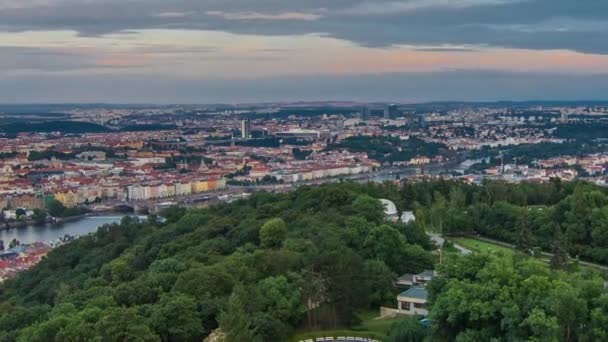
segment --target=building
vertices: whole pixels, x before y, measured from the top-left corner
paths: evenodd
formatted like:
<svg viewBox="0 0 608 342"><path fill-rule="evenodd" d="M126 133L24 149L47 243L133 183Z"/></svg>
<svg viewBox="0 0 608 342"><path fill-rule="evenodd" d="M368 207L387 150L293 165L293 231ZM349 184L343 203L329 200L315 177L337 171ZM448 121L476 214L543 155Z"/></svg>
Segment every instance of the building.
<svg viewBox="0 0 608 342"><path fill-rule="evenodd" d="M398 217L398 212L396 206L392 201L385 199L380 199L379 201L381 202L384 210L384 214L386 219L390 221L397 221Z"/></svg>
<svg viewBox="0 0 608 342"><path fill-rule="evenodd" d="M392 120L398 117L398 109L397 105L393 104L390 104L386 106L384 112L384 119L387 120Z"/></svg>
<svg viewBox="0 0 608 342"><path fill-rule="evenodd" d="M3 216L7 219L14 220L18 219L20 215L24 215L26 217L30 217L34 214L32 210L27 210L24 208L19 208L15 210L6 210L2 211Z"/></svg>
<svg viewBox="0 0 608 342"><path fill-rule="evenodd" d="M319 139L321 135L319 131L315 130L296 129L293 129L289 130L275 133L276 137L292 138L315 139Z"/></svg>
<svg viewBox="0 0 608 342"><path fill-rule="evenodd" d="M422 286L426 285L430 281L431 281L436 274L436 272L432 270L426 270L418 274L405 274L399 277L395 283L395 285L400 286Z"/></svg>
<svg viewBox="0 0 608 342"><path fill-rule="evenodd" d="M127 196L128 200L140 200L144 199L144 188L140 185L129 185L131 186L127 186Z"/></svg>
<svg viewBox="0 0 608 342"><path fill-rule="evenodd" d="M411 158L409 162L410 165L424 165L429 164L431 163L431 159L427 157L423 156L419 156L417 157Z"/></svg>
<svg viewBox="0 0 608 342"><path fill-rule="evenodd" d="M24 208L29 209L44 209L46 206L45 197L37 194L25 193L27 194L18 194L7 197L5 205L0 206L0 209L6 207L10 209Z"/></svg>
<svg viewBox="0 0 608 342"><path fill-rule="evenodd" d="M411 211L403 211L400 219L402 223L406 224L417 221L416 220L416 218L413 212Z"/></svg>
<svg viewBox="0 0 608 342"><path fill-rule="evenodd" d="M182 181L175 184L175 194L179 196L189 195L192 194L192 186L191 182L186 181Z"/></svg>
<svg viewBox="0 0 608 342"><path fill-rule="evenodd" d="M401 314L410 315L414 315L427 316L428 314L427 303L428 293L426 289L421 287L413 287L408 290L398 295L397 299L398 303L398 312Z"/></svg>
<svg viewBox="0 0 608 342"><path fill-rule="evenodd" d="M263 165L256 165L250 170L249 174L251 178L256 179L261 179L266 176L270 174L270 169L267 167Z"/></svg>
<svg viewBox="0 0 608 342"><path fill-rule="evenodd" d="M192 193L201 193L209 191L209 187L208 180L206 179L200 179L202 180L197 180L193 182L192 183Z"/></svg>
<svg viewBox="0 0 608 342"><path fill-rule="evenodd" d="M63 190L65 191L58 192L54 194L55 199L62 203L64 206L69 208L74 207L79 204L78 203L78 197L77 193L76 193L71 190Z"/></svg>
<svg viewBox="0 0 608 342"><path fill-rule="evenodd" d="M82 152L75 156L79 159L94 160L106 160L106 152L100 151L84 151L86 152Z"/></svg>
<svg viewBox="0 0 608 342"><path fill-rule="evenodd" d="M241 136L243 139L247 139L251 138L251 122L250 118L245 118L241 120Z"/></svg>
<svg viewBox="0 0 608 342"><path fill-rule="evenodd" d="M371 114L371 109L367 106L363 106L361 110L361 116L360 114L361 120L367 120L370 118Z"/></svg>

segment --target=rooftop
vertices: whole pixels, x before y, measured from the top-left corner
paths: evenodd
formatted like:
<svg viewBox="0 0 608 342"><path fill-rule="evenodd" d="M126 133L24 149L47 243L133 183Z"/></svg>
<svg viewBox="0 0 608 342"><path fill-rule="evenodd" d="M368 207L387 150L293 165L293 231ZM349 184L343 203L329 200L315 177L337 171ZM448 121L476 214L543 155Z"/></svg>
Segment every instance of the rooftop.
<svg viewBox="0 0 608 342"><path fill-rule="evenodd" d="M435 273L435 271L431 270L426 270L416 275L420 277L430 278L434 277Z"/></svg>
<svg viewBox="0 0 608 342"><path fill-rule="evenodd" d="M380 199L379 201L382 203L384 210L385 215L397 215L397 210L395 205L394 202L391 201L386 199Z"/></svg>
<svg viewBox="0 0 608 342"><path fill-rule="evenodd" d="M417 287L413 287L408 290L400 294L399 297L415 298L418 299L426 300L428 296L428 292L425 288Z"/></svg>

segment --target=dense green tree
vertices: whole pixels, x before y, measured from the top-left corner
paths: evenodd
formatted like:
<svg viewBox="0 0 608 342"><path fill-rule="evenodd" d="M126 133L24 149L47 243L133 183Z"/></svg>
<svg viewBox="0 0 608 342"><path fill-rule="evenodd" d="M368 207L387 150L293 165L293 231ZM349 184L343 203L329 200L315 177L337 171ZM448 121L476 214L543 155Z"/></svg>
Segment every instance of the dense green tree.
<svg viewBox="0 0 608 342"><path fill-rule="evenodd" d="M201 338L203 333L202 325L195 300L191 297L183 294L176 293L176 294L164 294L158 303L154 305L150 319L152 325L157 334L161 336L163 341L190 341Z"/></svg>
<svg viewBox="0 0 608 342"><path fill-rule="evenodd" d="M608 246L608 205L601 208L597 208L592 211L591 218L591 237L595 246Z"/></svg>
<svg viewBox="0 0 608 342"><path fill-rule="evenodd" d="M268 221L261 227L260 232L260 238L261 246L267 248L273 248L280 247L285 239L287 234L287 228L285 222L280 218L275 218Z"/></svg>
<svg viewBox="0 0 608 342"><path fill-rule="evenodd" d="M36 224L42 224L46 222L47 217L47 213L46 211L42 209L36 208L35 210L34 208L31 218Z"/></svg>
<svg viewBox="0 0 608 342"><path fill-rule="evenodd" d="M426 332L424 327L420 324L416 318L404 318L392 324L388 332L388 342L416 342L423 341L426 336Z"/></svg>
<svg viewBox="0 0 608 342"><path fill-rule="evenodd" d="M537 246L547 252L558 251L553 261L559 270L552 270L540 259L513 258L506 254L476 254L465 257L449 255L440 267L438 276L428 285L433 325L427 332L430 340L566 340L588 341L605 340L608 307L602 280L586 267L580 273L567 262L567 255L608 264L605 228L608 189L580 182L509 183L488 181L480 185L448 180L409 181L400 189L393 183L375 184L340 183L315 187L305 186L287 194L254 193L249 199L192 210L172 208L163 222L126 217L119 224L105 225L96 232L53 250L34 267L2 283L0 290L0 341L31 340L57 341L174 340L199 339L220 325L234 341L283 341L297 328L341 328L357 323L359 312L395 303L392 283L397 275L433 269L437 260L425 229L457 234L475 233L524 247ZM388 198L402 208L416 210L416 223L386 222L377 198Z"/></svg>
<svg viewBox="0 0 608 342"><path fill-rule="evenodd" d="M285 324L279 320L266 313L257 313L252 316L251 320L251 324L252 328L255 333L255 339L259 339L261 341L286 341L288 332Z"/></svg>
<svg viewBox="0 0 608 342"><path fill-rule="evenodd" d="M566 244L565 240L565 236L562 234L561 229L558 228L555 233L552 244L552 256L550 260L550 264L552 268L556 269L560 269L565 268L568 261L568 256L565 244Z"/></svg>
<svg viewBox="0 0 608 342"><path fill-rule="evenodd" d="M162 287L158 286L155 286L153 282L143 278L139 278L129 282L122 283L115 288L114 295L115 301L120 305L131 306L157 302L159 295L162 291Z"/></svg>
<svg viewBox="0 0 608 342"><path fill-rule="evenodd" d="M175 206L168 208L161 211L160 215L166 219L168 224L169 223L174 223L179 221L186 213L186 209L182 207L178 207Z"/></svg>
<svg viewBox="0 0 608 342"><path fill-rule="evenodd" d="M517 232L517 240L516 244L518 248L526 252L530 251L534 246L534 238L531 229L531 224L527 213L525 213L518 219L516 228Z"/></svg>
<svg viewBox="0 0 608 342"><path fill-rule="evenodd" d="M591 341L603 341L608 339L608 294L603 294L598 298L594 299L594 304L597 305L590 313L590 326L586 336L586 340Z"/></svg>
<svg viewBox="0 0 608 342"><path fill-rule="evenodd" d="M226 309L219 315L219 325L225 335L226 342L254 341L254 333L251 329L248 315L246 311L242 300L238 292L234 292L229 298Z"/></svg>
<svg viewBox="0 0 608 342"><path fill-rule="evenodd" d="M263 307L262 311L279 320L279 321L291 323L293 325L300 321L304 313L304 307L301 301L301 295L299 289L284 276L278 276L276 277L269 277L262 280L258 283L258 290L260 294Z"/></svg>
<svg viewBox="0 0 608 342"><path fill-rule="evenodd" d="M355 215L359 215L369 222L380 223L383 218L382 205L380 201L370 196L365 195L361 195L356 198L352 205L353 210Z"/></svg>
<svg viewBox="0 0 608 342"><path fill-rule="evenodd" d="M378 260L365 260L362 271L363 277L369 292L367 299L372 307L377 307L394 301L393 288L393 279L396 279L396 274L392 272L390 268L382 261Z"/></svg>
<svg viewBox="0 0 608 342"><path fill-rule="evenodd" d="M392 269L397 270L402 268L401 266L404 261L404 254L407 248L407 243L403 234L391 226L385 224L374 227L369 233L364 242L364 248L371 258L377 259L382 261Z"/></svg>
<svg viewBox="0 0 608 342"><path fill-rule="evenodd" d="M603 282L594 275L586 275L587 279L581 279L579 275L568 275L558 272L552 272L538 261L513 259L509 256L486 256L477 257L460 257L441 266L442 276L432 281L430 286L432 307L431 318L437 321L436 338L468 341L475 338L485 340L500 339L511 340L558 341L573 341L583 339L590 334L587 326L589 312L599 313L588 308L597 305L591 298L597 298L603 291ZM598 336L602 336L602 329L596 329ZM471 267L478 265L477 272ZM602 320L601 315L597 315L598 320Z"/></svg>
<svg viewBox="0 0 608 342"><path fill-rule="evenodd" d="M229 294L235 282L234 278L225 270L218 267L194 267L180 274L176 281L173 290L191 295L199 300L219 296L225 296Z"/></svg>
<svg viewBox="0 0 608 342"><path fill-rule="evenodd" d="M108 308L102 315L99 321L95 323L95 333L99 340L104 342L117 341L138 341L142 342L153 341L160 341L159 336L154 333L145 323L144 318L138 315L133 309L117 308Z"/></svg>
<svg viewBox="0 0 608 342"><path fill-rule="evenodd" d="M535 308L530 313L528 317L521 323L522 327L530 329L529 341L539 341L537 342L545 341L550 342L559 341L559 323L557 317L548 316L541 308Z"/></svg>
<svg viewBox="0 0 608 342"><path fill-rule="evenodd" d="M60 201L56 200L52 200L47 204L47 208L50 215L57 218L58 217L63 217L64 211L65 213L66 208Z"/></svg>

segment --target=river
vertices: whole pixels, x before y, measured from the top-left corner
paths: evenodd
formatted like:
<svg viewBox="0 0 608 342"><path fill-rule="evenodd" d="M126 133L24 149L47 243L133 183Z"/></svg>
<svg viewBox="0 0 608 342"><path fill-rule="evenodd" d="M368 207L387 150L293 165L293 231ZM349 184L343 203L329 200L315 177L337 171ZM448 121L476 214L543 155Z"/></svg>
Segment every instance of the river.
<svg viewBox="0 0 608 342"><path fill-rule="evenodd" d="M394 170L392 173L384 173L370 177L369 180L375 182L393 181L399 179L406 179L413 176L428 175L438 175L448 173L463 174L474 164L482 162L484 159L469 159L457 164L445 165L436 164L414 167L411 166ZM489 163L489 158L485 161Z"/></svg>
<svg viewBox="0 0 608 342"><path fill-rule="evenodd" d="M56 241L58 237L62 237L67 234L81 236L97 230L101 225L120 222L123 216L118 215L96 216L85 217L74 221L67 222L60 224L32 225L26 227L0 231L0 240L4 241L5 247L14 238L25 244L36 242L43 242Z"/></svg>
<svg viewBox="0 0 608 342"><path fill-rule="evenodd" d="M125 215L117 214L113 215L92 216L61 224L49 224L38 226L31 225L23 228L15 228L8 230L0 230L0 240L3 240L6 246L14 237L22 243L43 242L55 241L58 238L67 235L84 235L96 231L99 226L119 222ZM372 176L366 180L375 182L392 181L399 178L402 179L421 174L423 168L417 167L403 168L392 173L388 173ZM446 166L425 166L423 174L437 174L446 171ZM455 171L460 171L469 167L473 163L481 161L479 160L468 160L455 167L453 166L448 170Z"/></svg>

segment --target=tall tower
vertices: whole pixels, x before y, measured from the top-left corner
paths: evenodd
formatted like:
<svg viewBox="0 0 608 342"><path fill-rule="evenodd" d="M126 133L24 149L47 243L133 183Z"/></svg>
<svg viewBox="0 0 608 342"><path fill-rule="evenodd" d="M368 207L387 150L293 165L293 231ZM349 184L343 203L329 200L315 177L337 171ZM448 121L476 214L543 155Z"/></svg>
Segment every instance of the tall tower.
<svg viewBox="0 0 608 342"><path fill-rule="evenodd" d="M241 136L243 139L247 139L251 137L251 123L250 118L246 118L248 117L241 119Z"/></svg>
<svg viewBox="0 0 608 342"><path fill-rule="evenodd" d="M390 104L386 106L384 112L384 119L387 120L395 119L397 116L397 105L393 104Z"/></svg>
<svg viewBox="0 0 608 342"><path fill-rule="evenodd" d="M369 107L369 106L365 105L367 106L362 107L361 112L361 119L364 120L368 120L371 115L370 116L371 111Z"/></svg>

